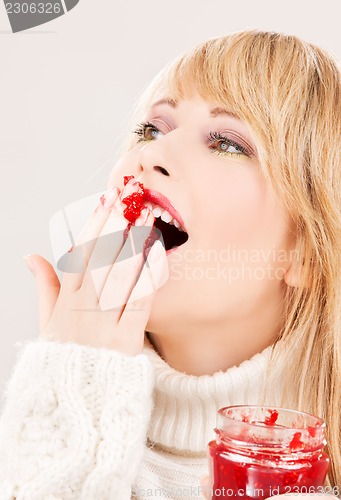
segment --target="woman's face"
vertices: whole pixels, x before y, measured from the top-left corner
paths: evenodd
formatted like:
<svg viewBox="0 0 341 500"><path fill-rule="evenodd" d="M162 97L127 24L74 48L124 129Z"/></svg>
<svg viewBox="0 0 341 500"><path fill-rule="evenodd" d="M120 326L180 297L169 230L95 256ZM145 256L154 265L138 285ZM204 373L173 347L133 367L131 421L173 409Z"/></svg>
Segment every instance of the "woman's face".
<svg viewBox="0 0 341 500"><path fill-rule="evenodd" d="M175 102L168 98L152 106L146 118L146 123L136 126L140 142L121 158L111 174L110 185L122 186L123 176L132 174L149 189L160 193L168 199L181 217L188 234L188 241L167 254L170 279L157 291L147 329L154 333L171 331L178 327L183 330L203 328L207 325L223 326L232 321L249 317L258 310L282 300L283 275L288 267L287 252L290 247L289 217L260 172L256 147L247 124L231 114L200 99Z"/></svg>

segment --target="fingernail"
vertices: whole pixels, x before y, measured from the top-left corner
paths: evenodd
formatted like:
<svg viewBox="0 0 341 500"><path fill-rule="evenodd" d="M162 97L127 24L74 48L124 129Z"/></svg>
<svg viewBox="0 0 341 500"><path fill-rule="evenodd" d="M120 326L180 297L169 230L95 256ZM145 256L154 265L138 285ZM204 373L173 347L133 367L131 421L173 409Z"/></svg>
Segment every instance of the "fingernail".
<svg viewBox="0 0 341 500"><path fill-rule="evenodd" d="M100 200L101 204L104 208L112 208L114 204L117 199L119 193L119 189L115 187L114 187L101 196Z"/></svg>
<svg viewBox="0 0 341 500"><path fill-rule="evenodd" d="M143 226L147 220L148 216L150 212L148 208L146 208L142 210L139 217L137 218L135 222L135 226Z"/></svg>
<svg viewBox="0 0 341 500"><path fill-rule="evenodd" d="M135 179L131 179L126 185L123 189L121 193L120 199L122 200L133 193L138 192L140 188Z"/></svg>
<svg viewBox="0 0 341 500"><path fill-rule="evenodd" d="M30 255L24 255L23 258L27 266L32 273L35 274L35 271L33 263Z"/></svg>
<svg viewBox="0 0 341 500"><path fill-rule="evenodd" d="M150 264L158 262L161 257L165 254L165 250L160 240L156 240L158 241L155 241L148 255L148 261Z"/></svg>

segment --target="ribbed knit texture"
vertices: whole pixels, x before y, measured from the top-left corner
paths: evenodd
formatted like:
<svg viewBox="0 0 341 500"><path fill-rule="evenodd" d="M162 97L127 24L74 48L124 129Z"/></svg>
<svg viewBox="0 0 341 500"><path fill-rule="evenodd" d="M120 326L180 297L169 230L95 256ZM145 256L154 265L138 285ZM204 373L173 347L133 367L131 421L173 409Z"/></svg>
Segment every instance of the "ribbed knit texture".
<svg viewBox="0 0 341 500"><path fill-rule="evenodd" d="M265 373L270 354L270 347L234 368L208 376L190 376L176 371L164 362L147 341L143 354L134 357L121 354L112 350L97 349L81 345L38 340L22 345L10 380L7 386L5 408L0 420L0 500L106 500L187 499L203 499L199 478L208 473L207 444L213 437L217 410L226 405L260 403L260 395L266 384ZM269 404L278 404L275 397Z"/></svg>
<svg viewBox="0 0 341 500"><path fill-rule="evenodd" d="M270 347L248 360L243 362L237 367L232 367L225 372L220 371L212 375L195 376L184 374L173 369L159 357L157 353L152 349L145 350L155 369L155 386L154 391L155 405L148 431L148 436L150 440L164 448L180 450L182 455L186 455L186 450L191 455L205 452L207 443L213 437L217 410L224 406L240 404L259 404L262 392L266 383L265 376L265 369L269 360L271 348Z"/></svg>
<svg viewBox="0 0 341 500"><path fill-rule="evenodd" d="M218 372L212 375L193 376L178 372L165 363L152 348L146 347L145 351L155 369L154 408L148 430L148 449L134 485L135 499L158 498L182 500L203 498L199 479L208 474L207 444L215 437L214 431L218 409L225 406L240 404L263 404L263 390L271 400L267 400L268 405L275 406L280 403L281 377L280 368L274 379L277 383L275 388L267 390L266 369L270 360L271 346L236 367L232 367L225 372Z"/></svg>
<svg viewBox="0 0 341 500"><path fill-rule="evenodd" d="M10 500L14 497L18 500L83 500L130 499L131 486L143 454L145 436L151 411L153 379L152 367L144 354L134 357L120 354L112 350L92 348L76 344L35 341L24 346L6 391L6 406L0 421L0 500Z"/></svg>

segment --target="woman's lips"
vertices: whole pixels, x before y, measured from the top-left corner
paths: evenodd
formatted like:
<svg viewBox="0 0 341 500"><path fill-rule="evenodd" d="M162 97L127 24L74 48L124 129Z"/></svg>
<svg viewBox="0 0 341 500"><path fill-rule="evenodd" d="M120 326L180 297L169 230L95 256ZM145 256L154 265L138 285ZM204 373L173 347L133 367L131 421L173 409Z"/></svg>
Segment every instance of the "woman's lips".
<svg viewBox="0 0 341 500"><path fill-rule="evenodd" d="M181 226L183 230L187 232L185 225L180 215L169 200L165 196L160 193L156 191L150 190L145 188L144 190L145 194L144 198L146 202L150 202L159 206L167 211L174 219L178 221Z"/></svg>

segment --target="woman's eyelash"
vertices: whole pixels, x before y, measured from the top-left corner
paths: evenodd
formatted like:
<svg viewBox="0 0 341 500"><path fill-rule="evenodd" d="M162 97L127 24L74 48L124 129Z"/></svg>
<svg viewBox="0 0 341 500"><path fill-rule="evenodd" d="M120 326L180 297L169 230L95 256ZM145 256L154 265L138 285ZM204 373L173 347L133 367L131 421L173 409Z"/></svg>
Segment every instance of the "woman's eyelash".
<svg viewBox="0 0 341 500"><path fill-rule="evenodd" d="M235 156L244 155L249 157L252 156L250 151L240 144L217 132L210 132L207 139L210 146L210 152L223 155L230 155ZM133 133L139 137L138 142L153 140L160 131L153 123L147 121L139 123ZM226 144L227 148L232 147L237 151L220 151L216 148L213 149L212 145L216 143ZM150 133L150 137L146 136L148 131Z"/></svg>
<svg viewBox="0 0 341 500"><path fill-rule="evenodd" d="M141 122L141 123L137 125L136 129L132 132L135 134L139 136L138 142L149 139L146 136L146 131L149 129L153 132L159 133L159 129L154 125L150 122Z"/></svg>
<svg viewBox="0 0 341 500"><path fill-rule="evenodd" d="M215 149L211 149L212 153L231 155L242 155L251 156L251 152L240 144L217 132L210 132L208 137L208 141L210 145L218 142L219 144L225 143L228 147L232 146L238 151L234 152L224 151L219 151Z"/></svg>

